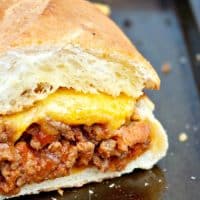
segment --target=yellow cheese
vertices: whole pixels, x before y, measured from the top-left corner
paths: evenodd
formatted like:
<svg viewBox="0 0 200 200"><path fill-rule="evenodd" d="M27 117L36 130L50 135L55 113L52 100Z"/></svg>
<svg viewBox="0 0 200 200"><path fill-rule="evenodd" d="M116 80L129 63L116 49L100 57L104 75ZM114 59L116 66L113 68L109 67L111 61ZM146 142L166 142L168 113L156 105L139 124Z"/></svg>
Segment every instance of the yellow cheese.
<svg viewBox="0 0 200 200"><path fill-rule="evenodd" d="M134 108L135 102L133 98L122 95L116 97L112 97L108 95L104 94L85 94L83 93L65 89L59 89L58 91L52 94L45 99L36 103L33 107L29 109L19 113L14 114L1 117L0 120L3 124L6 124L14 130L13 139L15 141L20 138L23 132L33 123L35 123L43 119L48 118L65 123L71 125L77 125L84 124L89 126L95 123L106 124L112 129L116 129L124 123L126 119L130 117L133 112Z"/></svg>

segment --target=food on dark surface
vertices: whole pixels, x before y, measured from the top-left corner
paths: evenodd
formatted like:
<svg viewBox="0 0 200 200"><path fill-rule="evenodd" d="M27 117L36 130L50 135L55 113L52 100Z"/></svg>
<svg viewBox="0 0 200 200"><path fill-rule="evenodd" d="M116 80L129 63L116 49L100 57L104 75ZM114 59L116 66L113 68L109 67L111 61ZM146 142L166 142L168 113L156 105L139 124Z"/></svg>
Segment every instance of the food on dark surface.
<svg viewBox="0 0 200 200"><path fill-rule="evenodd" d="M0 37L0 59L1 69L0 90L1 94L0 99L0 189L1 199L21 195L38 193L44 191L56 190L63 187L78 187L90 182L98 182L104 179L116 177L132 172L135 168L149 169L159 160L165 156L168 146L166 133L159 121L153 115L154 104L143 94L143 89L159 89L160 83L159 77L151 65L136 49L116 25L104 14L92 4L83 0L64 0L26 1L21 0L17 1L4 1L0 3L0 12L1 16L0 23L1 30Z"/></svg>

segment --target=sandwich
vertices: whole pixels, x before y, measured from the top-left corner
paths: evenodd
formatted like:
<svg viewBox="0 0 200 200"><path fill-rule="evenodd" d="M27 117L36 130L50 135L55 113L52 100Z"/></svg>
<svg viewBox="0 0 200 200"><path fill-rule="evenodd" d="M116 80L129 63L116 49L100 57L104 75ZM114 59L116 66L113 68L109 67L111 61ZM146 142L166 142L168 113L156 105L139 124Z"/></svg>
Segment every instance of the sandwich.
<svg viewBox="0 0 200 200"><path fill-rule="evenodd" d="M0 131L0 199L55 190L59 188L78 187L90 182L97 182L132 172L135 168L149 169L165 155L168 147L167 136L165 130L153 114L154 104L144 93L143 89L159 89L160 79L150 63L142 56L119 28L104 14L95 5L84 0L45 0L41 1L29 0L9 0L0 2Z"/></svg>

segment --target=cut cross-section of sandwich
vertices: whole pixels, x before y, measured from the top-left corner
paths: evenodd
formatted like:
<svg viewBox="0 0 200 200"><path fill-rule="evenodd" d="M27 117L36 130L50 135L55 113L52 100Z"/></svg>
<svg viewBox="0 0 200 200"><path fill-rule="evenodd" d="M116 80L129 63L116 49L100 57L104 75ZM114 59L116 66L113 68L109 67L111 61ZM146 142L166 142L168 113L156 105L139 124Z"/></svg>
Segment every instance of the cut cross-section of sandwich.
<svg viewBox="0 0 200 200"><path fill-rule="evenodd" d="M167 136L162 126L152 113L154 105L143 93L144 88L159 89L160 80L150 63L141 55L117 26L94 5L84 0L46 0L42 1L28 0L18 0L0 1L0 93L0 199L21 195L30 194L53 190L62 187L77 187L87 183L114 177L131 172L136 168L149 169L165 155L168 147Z"/></svg>

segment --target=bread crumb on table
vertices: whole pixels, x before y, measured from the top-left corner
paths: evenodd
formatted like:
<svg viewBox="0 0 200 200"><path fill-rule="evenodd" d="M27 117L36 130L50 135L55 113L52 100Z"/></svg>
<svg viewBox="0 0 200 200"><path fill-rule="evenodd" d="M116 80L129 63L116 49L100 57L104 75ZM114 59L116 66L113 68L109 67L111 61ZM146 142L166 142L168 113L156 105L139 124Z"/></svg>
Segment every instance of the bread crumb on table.
<svg viewBox="0 0 200 200"><path fill-rule="evenodd" d="M172 69L170 64L168 63L164 63L161 68L161 71L165 74L166 74L170 73Z"/></svg>
<svg viewBox="0 0 200 200"><path fill-rule="evenodd" d="M182 142L186 142L188 139L188 135L185 133L183 132L179 134L179 141Z"/></svg>
<svg viewBox="0 0 200 200"><path fill-rule="evenodd" d="M113 183L109 185L109 188L112 188L116 185Z"/></svg>
<svg viewBox="0 0 200 200"><path fill-rule="evenodd" d="M94 191L93 190L89 190L89 194L94 194Z"/></svg>
<svg viewBox="0 0 200 200"><path fill-rule="evenodd" d="M196 180L196 177L195 176L191 176L190 179L192 180Z"/></svg>
<svg viewBox="0 0 200 200"><path fill-rule="evenodd" d="M147 182L146 181L144 185L145 187L149 186L149 183Z"/></svg>
<svg viewBox="0 0 200 200"><path fill-rule="evenodd" d="M63 196L64 192L62 189L58 189L57 191L60 196Z"/></svg>

